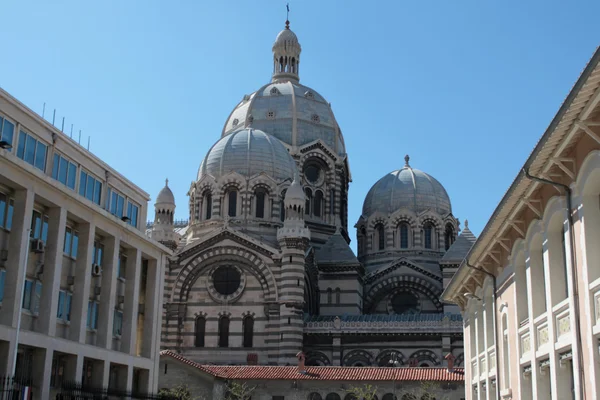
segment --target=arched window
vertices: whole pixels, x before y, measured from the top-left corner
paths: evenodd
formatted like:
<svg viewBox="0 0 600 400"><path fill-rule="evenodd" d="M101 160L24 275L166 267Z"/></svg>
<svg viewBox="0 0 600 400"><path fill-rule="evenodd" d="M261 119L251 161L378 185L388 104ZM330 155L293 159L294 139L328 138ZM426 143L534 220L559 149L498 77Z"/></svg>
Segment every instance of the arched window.
<svg viewBox="0 0 600 400"><path fill-rule="evenodd" d="M367 235L365 227L364 226L360 228L361 237L360 235L361 240L359 242L359 252L361 255L365 253L367 248Z"/></svg>
<svg viewBox="0 0 600 400"><path fill-rule="evenodd" d="M237 214L237 191L235 190L230 190L228 193L228 216L231 217L235 217Z"/></svg>
<svg viewBox="0 0 600 400"><path fill-rule="evenodd" d="M326 397L326 399L324 400L341 400L340 396L338 394L334 393L329 393Z"/></svg>
<svg viewBox="0 0 600 400"><path fill-rule="evenodd" d="M453 243L454 241L454 230L451 224L447 224L445 230L445 235L444 233L445 239L445 250L448 250Z"/></svg>
<svg viewBox="0 0 600 400"><path fill-rule="evenodd" d="M348 394L344 397L344 400L358 400L356 396L353 394L350 393Z"/></svg>
<svg viewBox="0 0 600 400"><path fill-rule="evenodd" d="M385 394L382 398L382 400L397 400L397 399L392 393L389 393Z"/></svg>
<svg viewBox="0 0 600 400"><path fill-rule="evenodd" d="M310 188L306 188L305 191L306 196L305 205L305 214L310 216L311 212L312 195L312 191Z"/></svg>
<svg viewBox="0 0 600 400"><path fill-rule="evenodd" d="M285 220L285 203L284 199L285 199L286 190L283 190L281 194L280 207L280 218L282 222Z"/></svg>
<svg viewBox="0 0 600 400"><path fill-rule="evenodd" d="M320 191L316 191L314 201L313 213L315 217L321 217L322 213L323 195L324 194Z"/></svg>
<svg viewBox="0 0 600 400"><path fill-rule="evenodd" d="M195 347L204 347L205 345L205 333L206 321L205 317L201 316L196 317L195 326Z"/></svg>
<svg viewBox="0 0 600 400"><path fill-rule="evenodd" d="M340 288L336 288L335 291L336 300L336 304L338 304L338 306L341 302L341 292Z"/></svg>
<svg viewBox="0 0 600 400"><path fill-rule="evenodd" d="M219 347L228 347L229 345L229 331L230 321L229 317L225 316L222 316L219 320L219 344L218 342Z"/></svg>
<svg viewBox="0 0 600 400"><path fill-rule="evenodd" d="M332 304L332 290L333 289L329 288L327 290L327 302L328 304Z"/></svg>
<svg viewBox="0 0 600 400"><path fill-rule="evenodd" d="M409 229L408 224L404 223L402 223L399 230L400 232L400 248L404 249L408 248L409 240L408 236L409 234Z"/></svg>
<svg viewBox="0 0 600 400"><path fill-rule="evenodd" d="M424 227L424 248L428 249L432 249L433 247L433 227L430 223L426 223Z"/></svg>
<svg viewBox="0 0 600 400"><path fill-rule="evenodd" d="M320 394L315 392L311 393L310 393L307 399L310 400L322 400L322 398Z"/></svg>
<svg viewBox="0 0 600 400"><path fill-rule="evenodd" d="M212 196L210 192L206 192L204 196L204 203L205 219L207 220L211 219L212 215Z"/></svg>
<svg viewBox="0 0 600 400"><path fill-rule="evenodd" d="M250 316L246 316L243 320L243 347L245 348L249 348L253 347L254 319Z"/></svg>
<svg viewBox="0 0 600 400"><path fill-rule="evenodd" d="M262 189L260 189L256 191L255 196L255 216L258 218L264 218L265 214L265 204L266 192Z"/></svg>
<svg viewBox="0 0 600 400"><path fill-rule="evenodd" d="M382 224L378 224L375 228L376 236L376 242L378 245L378 250L382 250L385 249L385 239L384 228Z"/></svg>

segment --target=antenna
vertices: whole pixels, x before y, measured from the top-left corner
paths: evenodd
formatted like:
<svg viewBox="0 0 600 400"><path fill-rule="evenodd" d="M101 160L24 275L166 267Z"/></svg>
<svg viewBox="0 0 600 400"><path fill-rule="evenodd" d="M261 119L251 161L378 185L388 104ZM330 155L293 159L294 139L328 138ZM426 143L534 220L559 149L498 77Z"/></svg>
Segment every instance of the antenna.
<svg viewBox="0 0 600 400"><path fill-rule="evenodd" d="M61 132L65 133L64 132L64 127L65 117L63 117L62 122Z"/></svg>
<svg viewBox="0 0 600 400"><path fill-rule="evenodd" d="M43 105L42 118L44 118L45 112L46 104L44 101Z"/></svg>
<svg viewBox="0 0 600 400"><path fill-rule="evenodd" d="M55 126L55 119L56 113L56 109L54 109L53 116L52 125Z"/></svg>
<svg viewBox="0 0 600 400"><path fill-rule="evenodd" d="M71 124L70 138L72 139L73 129L73 124Z"/></svg>
<svg viewBox="0 0 600 400"><path fill-rule="evenodd" d="M79 130L79 135L78 144L80 144L81 138L81 130Z"/></svg>
<svg viewBox="0 0 600 400"><path fill-rule="evenodd" d="M87 149L89 152L90 145L90 141L91 137L89 135L88 137L88 142Z"/></svg>

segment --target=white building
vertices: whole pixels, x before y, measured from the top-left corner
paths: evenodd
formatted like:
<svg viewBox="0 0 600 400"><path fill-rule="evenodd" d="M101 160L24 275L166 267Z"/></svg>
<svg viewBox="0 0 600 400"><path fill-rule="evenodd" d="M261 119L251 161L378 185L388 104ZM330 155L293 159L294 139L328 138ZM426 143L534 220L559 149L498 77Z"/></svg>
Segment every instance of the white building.
<svg viewBox="0 0 600 400"><path fill-rule="evenodd" d="M144 231L149 195L7 93L0 89L0 375L17 377L31 383L35 399L50 399L53 389L65 381L144 392L156 390L163 275L169 249L145 236Z"/></svg>
<svg viewBox="0 0 600 400"><path fill-rule="evenodd" d="M472 399L595 399L600 398L600 102L600 49L594 55L498 206L478 239L444 292L444 299L460 305L464 316L464 332L467 398Z"/></svg>

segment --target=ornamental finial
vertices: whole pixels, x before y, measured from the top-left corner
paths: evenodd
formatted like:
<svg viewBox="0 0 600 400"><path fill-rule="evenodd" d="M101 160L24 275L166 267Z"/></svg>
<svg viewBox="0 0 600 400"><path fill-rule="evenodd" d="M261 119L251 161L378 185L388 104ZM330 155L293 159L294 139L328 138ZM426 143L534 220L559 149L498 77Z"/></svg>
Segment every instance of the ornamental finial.
<svg viewBox="0 0 600 400"><path fill-rule="evenodd" d="M465 219L465 228L468 229L468 221L469 220Z"/></svg>
<svg viewBox="0 0 600 400"><path fill-rule="evenodd" d="M169 181L167 177L165 181L165 186L169 187L168 186L168 183Z"/></svg>
<svg viewBox="0 0 600 400"><path fill-rule="evenodd" d="M410 157L408 154L407 155L406 154L404 158L405 162L405 167L410 167L409 163Z"/></svg>
<svg viewBox="0 0 600 400"><path fill-rule="evenodd" d="M286 6L287 12L286 16L286 20L285 25L286 23L286 27L285 29L289 30L289 23L290 25L289 18L289 3L287 3Z"/></svg>

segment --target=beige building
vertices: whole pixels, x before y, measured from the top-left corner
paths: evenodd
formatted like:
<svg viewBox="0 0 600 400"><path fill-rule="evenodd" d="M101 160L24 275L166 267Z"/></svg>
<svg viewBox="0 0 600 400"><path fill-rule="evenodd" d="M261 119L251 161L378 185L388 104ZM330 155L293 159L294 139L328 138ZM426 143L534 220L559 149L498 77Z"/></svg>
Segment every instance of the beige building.
<svg viewBox="0 0 600 400"><path fill-rule="evenodd" d="M62 382L73 381L96 386L146 392L156 390L163 275L169 249L145 236L144 231L149 195L7 93L0 89L0 375L17 377L31 384L35 399L49 399Z"/></svg>
<svg viewBox="0 0 600 400"><path fill-rule="evenodd" d="M600 201L600 50L592 58L490 219L481 235L473 246L444 293L443 298L460 306L463 310L467 398L472 399L581 399L596 399L600 397Z"/></svg>

